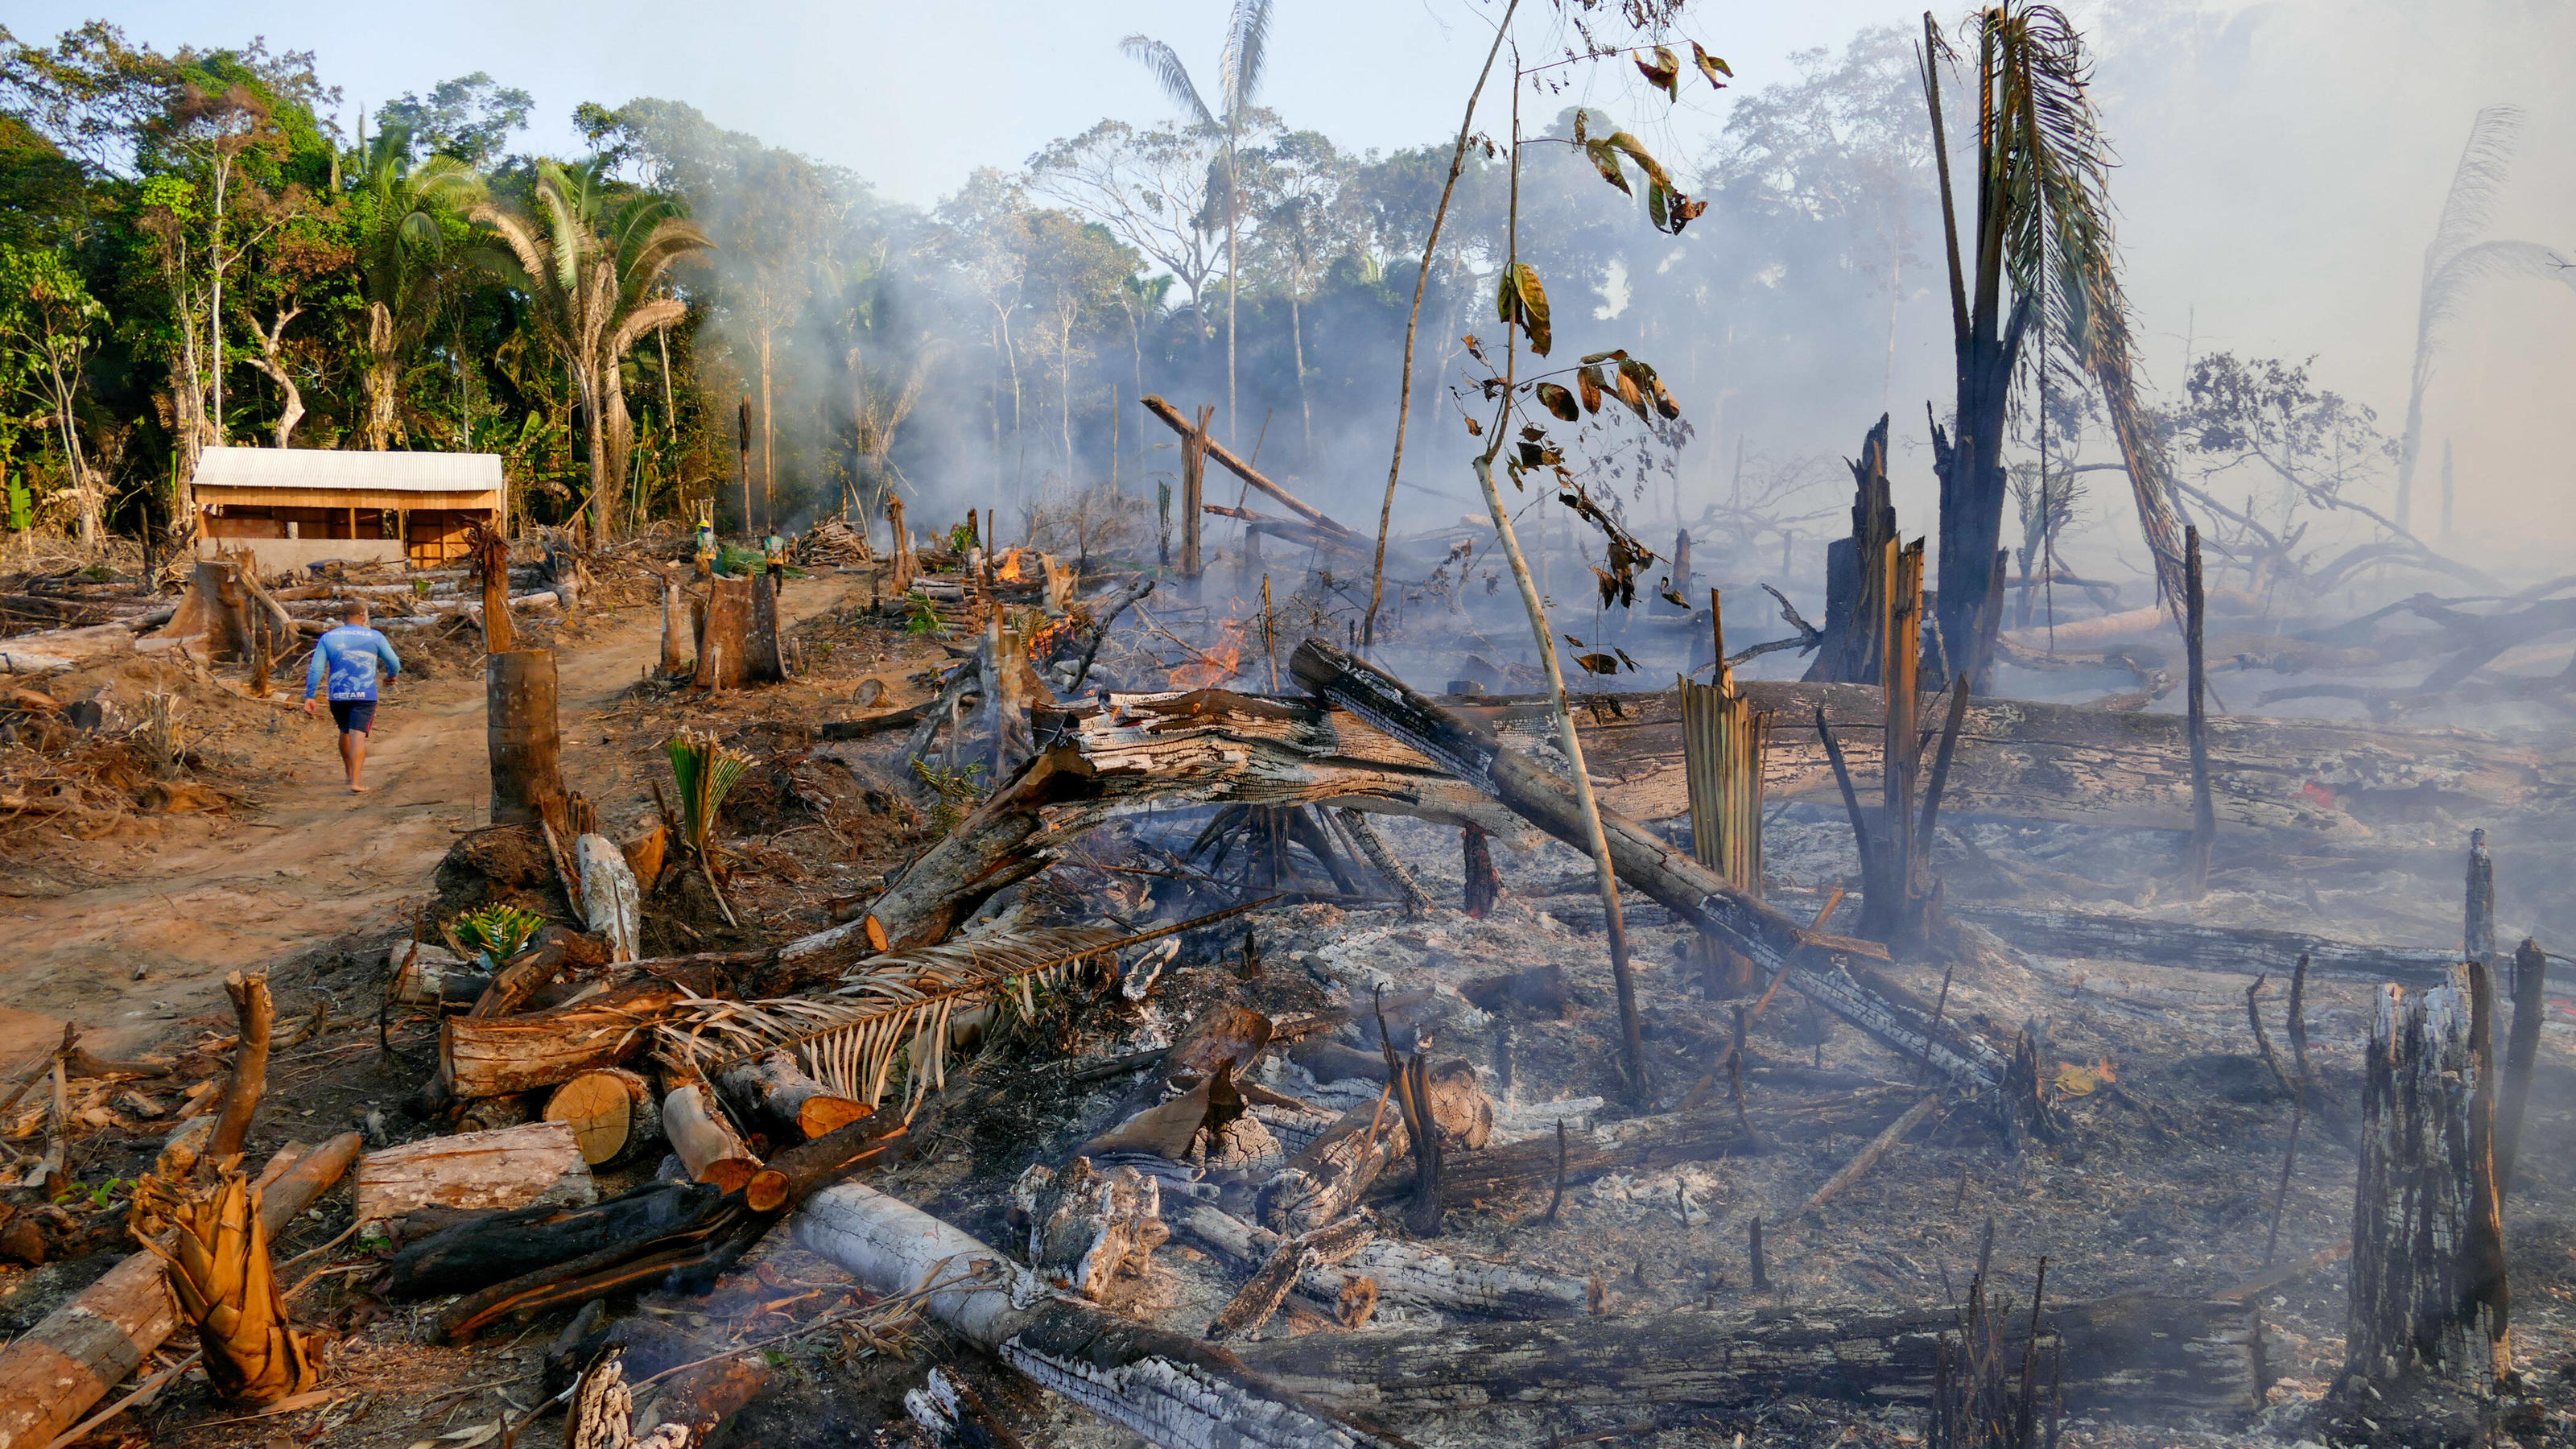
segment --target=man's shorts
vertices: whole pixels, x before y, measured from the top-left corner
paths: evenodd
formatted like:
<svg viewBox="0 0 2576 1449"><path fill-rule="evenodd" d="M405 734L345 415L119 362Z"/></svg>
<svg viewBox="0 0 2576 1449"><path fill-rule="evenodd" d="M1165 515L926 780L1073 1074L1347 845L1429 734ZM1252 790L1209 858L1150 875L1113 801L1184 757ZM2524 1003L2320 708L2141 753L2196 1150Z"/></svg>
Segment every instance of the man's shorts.
<svg viewBox="0 0 2576 1449"><path fill-rule="evenodd" d="M371 700L331 700L328 705L340 732L370 734L377 701Z"/></svg>

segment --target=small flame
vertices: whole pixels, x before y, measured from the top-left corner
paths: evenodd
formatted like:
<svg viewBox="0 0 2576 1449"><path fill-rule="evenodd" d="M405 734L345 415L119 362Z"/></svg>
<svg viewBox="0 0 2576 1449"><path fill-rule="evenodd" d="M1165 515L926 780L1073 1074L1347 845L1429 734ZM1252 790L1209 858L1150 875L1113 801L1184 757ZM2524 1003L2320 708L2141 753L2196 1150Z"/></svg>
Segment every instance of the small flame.
<svg viewBox="0 0 2576 1449"><path fill-rule="evenodd" d="M1169 676L1172 689L1183 691L1212 688L1232 678L1239 670L1245 626L1240 620L1222 625L1215 645L1170 671Z"/></svg>
<svg viewBox="0 0 2576 1449"><path fill-rule="evenodd" d="M1028 642L1028 656L1032 662L1042 665L1050 658L1062 642L1072 636L1076 622L1074 618L1068 616L1048 624L1031 636Z"/></svg>
<svg viewBox="0 0 2576 1449"><path fill-rule="evenodd" d="M1005 552L998 562L994 575L998 582L1018 584L1032 581L1037 576L1034 567L1024 567L1024 560L1028 553L1027 549L1015 547Z"/></svg>
<svg viewBox="0 0 2576 1449"><path fill-rule="evenodd" d="M2065 1096L2081 1096L2090 1095L2104 1085L2118 1080L2117 1072L2108 1058L2104 1057L2091 1067L2060 1062L2054 1085L2059 1094Z"/></svg>

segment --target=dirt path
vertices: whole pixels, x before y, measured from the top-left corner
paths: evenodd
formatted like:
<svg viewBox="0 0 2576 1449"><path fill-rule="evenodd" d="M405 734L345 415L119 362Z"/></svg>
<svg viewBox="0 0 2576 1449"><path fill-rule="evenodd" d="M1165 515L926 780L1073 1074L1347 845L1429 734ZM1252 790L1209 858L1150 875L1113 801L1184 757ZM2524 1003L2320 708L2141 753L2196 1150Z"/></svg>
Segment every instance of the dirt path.
<svg viewBox="0 0 2576 1449"><path fill-rule="evenodd" d="M201 840L141 848L117 879L67 894L0 902L9 948L0 959L0 1065L23 1060L58 1041L63 1020L75 1020L103 1056L147 1047L182 1017L223 1009L220 982L227 971L273 963L326 939L397 919L399 903L427 892L432 872L458 833L485 824L489 813L483 688L478 674L396 686L387 696L369 749L366 796L347 794L328 722L281 709L278 748L293 759L257 813ZM559 704L567 775L596 799L617 796L637 772L633 760L607 758L592 720L658 658L659 609L622 610L559 654ZM838 604L859 584L853 577L825 575L784 592L784 620L801 620Z"/></svg>

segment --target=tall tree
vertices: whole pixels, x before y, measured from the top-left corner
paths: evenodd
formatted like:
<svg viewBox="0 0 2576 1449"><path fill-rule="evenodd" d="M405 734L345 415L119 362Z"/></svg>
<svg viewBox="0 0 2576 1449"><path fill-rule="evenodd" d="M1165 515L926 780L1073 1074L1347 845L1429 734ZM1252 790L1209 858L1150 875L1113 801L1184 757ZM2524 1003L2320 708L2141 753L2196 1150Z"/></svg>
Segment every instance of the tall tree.
<svg viewBox="0 0 2576 1449"><path fill-rule="evenodd" d="M625 472L628 428L619 363L644 333L686 316L686 304L677 298L650 295L672 262L712 245L696 225L679 215L670 198L617 192L597 162L570 167L543 160L537 164L531 213L503 208L487 201L474 208L473 219L491 230L502 245L478 251L478 259L524 298L546 342L563 363L582 402L594 536L604 538L612 532L615 499Z"/></svg>
<svg viewBox="0 0 2576 1449"><path fill-rule="evenodd" d="M479 71L437 84L425 98L410 92L385 105L378 119L382 129L408 131L416 144L432 155L450 158L474 169L489 169L501 163L510 137L524 128L533 100L527 90L499 85L487 72Z"/></svg>
<svg viewBox="0 0 2576 1449"><path fill-rule="evenodd" d="M2535 242L2486 238L2497 197L2508 177L2525 113L2518 106L2500 105L2480 110L2474 121L2424 260L2408 403L2399 449L2395 520L2398 530L2411 535L2414 472L2420 449L2424 400L2434 376L2445 329L2480 283L2511 278L2555 280L2576 290L2576 260Z"/></svg>
<svg viewBox="0 0 2576 1449"><path fill-rule="evenodd" d="M447 226L487 201L484 183L467 163L442 154L414 162L410 133L390 126L371 141L361 138L355 196L358 290L364 301L366 362L360 379L366 409L359 433L366 448L382 452L392 446L401 373L439 315L450 277Z"/></svg>
<svg viewBox="0 0 2576 1449"><path fill-rule="evenodd" d="M1198 123L1224 135L1224 214L1227 255L1227 428L1230 437L1240 435L1237 411L1237 295L1239 291L1238 245L1241 211L1240 145L1265 71L1272 0L1235 0L1219 65L1219 110L1210 109L1177 52L1167 43L1136 33L1121 42L1124 52L1144 65L1174 103L1185 107Z"/></svg>
<svg viewBox="0 0 2576 1449"><path fill-rule="evenodd" d="M2131 373L2128 307L2119 283L2107 192L2108 150L2085 89L2089 68L2075 27L2053 5L2017 1L1978 12L1966 22L1976 54L1973 251L1963 262L1939 85L1940 66L1952 56L1931 13L1926 12L1923 75L1939 179L1956 359L1956 442L1934 424L1935 466L1940 478L1939 638L1953 669L1982 680L2001 610L1986 607L2002 571L1998 553L2008 486L2002 455L2007 413L2028 330L2046 308L2042 347L2060 346L2095 379L2126 466L2163 599L2178 612L2184 597L2182 541L2161 444L2137 403Z"/></svg>
<svg viewBox="0 0 2576 1449"><path fill-rule="evenodd" d="M90 296L79 276L51 249L22 250L0 244L0 377L37 405L62 455L83 549L96 548L101 541L105 487L88 462L77 419L87 354L106 320L105 309Z"/></svg>

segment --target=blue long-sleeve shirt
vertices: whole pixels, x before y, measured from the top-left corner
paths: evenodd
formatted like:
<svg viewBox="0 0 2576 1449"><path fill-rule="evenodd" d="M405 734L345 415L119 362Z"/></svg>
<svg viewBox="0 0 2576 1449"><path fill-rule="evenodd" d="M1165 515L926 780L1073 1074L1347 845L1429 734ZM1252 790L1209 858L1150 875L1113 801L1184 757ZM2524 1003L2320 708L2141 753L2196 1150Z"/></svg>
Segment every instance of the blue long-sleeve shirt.
<svg viewBox="0 0 2576 1449"><path fill-rule="evenodd" d="M328 679L327 698L334 701L372 701L377 698L380 670L384 679L399 675L402 663L384 635L370 628L345 623L326 632L316 642L307 671L306 698L312 699Z"/></svg>

